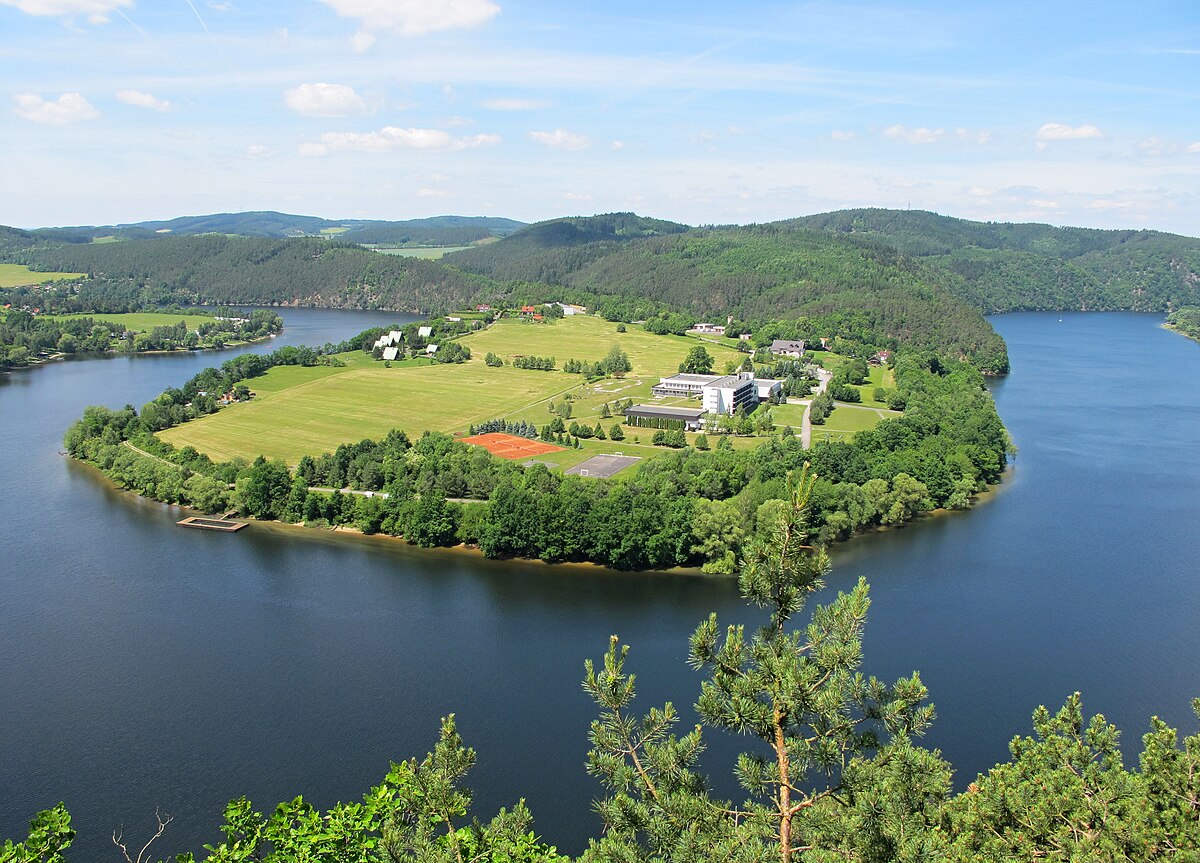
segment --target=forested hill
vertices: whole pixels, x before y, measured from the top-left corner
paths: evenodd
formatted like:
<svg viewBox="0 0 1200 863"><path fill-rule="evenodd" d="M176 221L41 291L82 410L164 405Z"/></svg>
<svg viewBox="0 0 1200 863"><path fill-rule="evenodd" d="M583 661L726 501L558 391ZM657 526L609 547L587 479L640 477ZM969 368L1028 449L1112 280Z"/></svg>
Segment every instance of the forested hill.
<svg viewBox="0 0 1200 863"><path fill-rule="evenodd" d="M906 343L967 356L987 371L1007 371L1005 344L976 309L959 298L964 290L959 276L915 260L878 243L833 235L823 231L776 225L692 229L649 236L554 244L554 236L594 233L575 224L571 233L553 223L530 227L488 246L448 256L447 261L482 275L558 285L594 296L645 300L712 319L771 320L784 317L841 315L854 320L855 326Z"/></svg>
<svg viewBox="0 0 1200 863"><path fill-rule="evenodd" d="M1100 230L1031 223L1018 224L968 221L923 211L857 209L809 216L778 224L810 228L884 244L962 278L956 289L963 298L987 312L1039 309L1168 311L1181 306L1200 304L1200 239L1148 230Z"/></svg>
<svg viewBox="0 0 1200 863"><path fill-rule="evenodd" d="M110 294L128 291L144 300L146 288L153 291L155 302L230 304L295 304L342 308L384 308L420 312L456 309L489 288L487 280L425 260L379 254L353 245L312 238L280 240L209 235L102 244L26 244L21 231L0 237L8 249L7 258L41 270L83 272L95 278L85 283L85 290Z"/></svg>
<svg viewBox="0 0 1200 863"><path fill-rule="evenodd" d="M269 211L221 213L115 225L43 228L30 232L39 239L86 244L102 237L122 240L159 238L164 235L189 236L211 233L276 239L324 235L359 243L372 243L458 246L510 234L526 224L506 218L458 216L453 215L398 221L363 220L359 219L337 220Z"/></svg>

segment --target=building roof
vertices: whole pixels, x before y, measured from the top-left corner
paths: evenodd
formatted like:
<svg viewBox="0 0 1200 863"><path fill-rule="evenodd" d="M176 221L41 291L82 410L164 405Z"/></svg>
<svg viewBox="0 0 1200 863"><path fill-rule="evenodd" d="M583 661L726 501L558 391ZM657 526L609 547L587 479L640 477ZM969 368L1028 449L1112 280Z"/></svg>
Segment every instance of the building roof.
<svg viewBox="0 0 1200 863"><path fill-rule="evenodd" d="M428 338L432 333L432 326L422 326L418 328L418 337L423 338Z"/></svg>
<svg viewBox="0 0 1200 863"><path fill-rule="evenodd" d="M772 352L803 352L805 348L805 342L802 340L790 340L774 339L769 350Z"/></svg>
<svg viewBox="0 0 1200 863"><path fill-rule="evenodd" d="M706 375L686 373L681 373L660 379L660 385L672 382L696 384L706 385L722 378L718 375Z"/></svg>
<svg viewBox="0 0 1200 863"><path fill-rule="evenodd" d="M623 413L627 416L658 417L677 419L698 419L706 413L703 408L694 408L646 405L634 405L625 409Z"/></svg>
<svg viewBox="0 0 1200 863"><path fill-rule="evenodd" d="M394 360L398 358L399 349L395 347L386 347L382 353L382 359L389 361Z"/></svg>
<svg viewBox="0 0 1200 863"><path fill-rule="evenodd" d="M755 381L754 377L743 377L736 375L728 375L716 378L705 385L709 387L728 388L736 388L744 384L754 385Z"/></svg>

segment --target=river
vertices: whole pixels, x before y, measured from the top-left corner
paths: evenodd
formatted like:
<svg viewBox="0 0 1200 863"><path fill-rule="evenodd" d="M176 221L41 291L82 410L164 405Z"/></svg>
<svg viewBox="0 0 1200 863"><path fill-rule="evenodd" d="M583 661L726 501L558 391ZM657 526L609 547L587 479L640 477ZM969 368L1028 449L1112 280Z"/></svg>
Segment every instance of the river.
<svg viewBox="0 0 1200 863"><path fill-rule="evenodd" d="M460 552L414 550L398 542L258 526L235 535L179 530L177 511L113 490L96 472L58 455L62 433L88 403L141 404L226 355L162 355L62 362L0 378L0 538L0 670L0 837L21 837L32 814L63 799L79 831L72 860L113 859L108 834L122 822L131 838L149 834L156 806L176 817L157 850L160 857L215 841L225 800L246 793L261 811L298 794L321 806L360 796L396 760L425 753L434 743L439 718L452 711L480 760L471 780L482 815L526 797L541 835L572 853L600 829L589 804L600 789L582 768L593 708L579 687L585 657L600 657L612 632L630 644L644 709L667 698L686 708L698 693L699 677L685 666L687 635L712 610L725 621L752 620L728 581L685 574L620 574L592 568L492 562ZM954 761L958 787L1006 756L1009 737L1028 731L1030 711L1082 689L1087 710L1103 712L1124 730L1127 755L1136 752L1151 713L1191 729L1189 699L1200 694L1200 545L1195 498L1200 476L1200 346L1163 329L1154 315L1032 313L993 318L1011 351L1013 374L992 384L1001 414L1021 451L1002 488L976 509L857 539L835 551L831 590L868 576L874 601L866 635L867 670L891 678L919 669L940 715L927 740ZM267 346L325 343L398 318L386 313L285 310L286 332ZM741 741L715 739L705 765L724 778Z"/></svg>

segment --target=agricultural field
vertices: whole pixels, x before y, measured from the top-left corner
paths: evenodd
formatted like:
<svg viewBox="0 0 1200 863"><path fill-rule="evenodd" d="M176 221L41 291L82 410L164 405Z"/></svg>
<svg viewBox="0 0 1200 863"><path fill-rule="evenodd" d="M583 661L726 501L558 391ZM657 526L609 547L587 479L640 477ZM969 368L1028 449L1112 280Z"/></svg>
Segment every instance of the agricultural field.
<svg viewBox="0 0 1200 863"><path fill-rule="evenodd" d="M369 245L365 247L382 254L431 260L439 259L448 254L465 250L471 246L423 247L411 247L407 248L387 247Z"/></svg>
<svg viewBox="0 0 1200 863"><path fill-rule="evenodd" d="M194 314L174 314L147 312L104 314L79 314L52 316L56 319L65 320L84 318L91 318L95 320L116 323L133 332L147 332L156 327L177 325L182 319L189 330L196 330L201 324L214 322L214 317L210 315Z"/></svg>
<svg viewBox="0 0 1200 863"><path fill-rule="evenodd" d="M78 278L85 274L79 273L47 272L32 271L25 265L6 263L0 263L0 288L10 288L41 284L48 281L60 281Z"/></svg>

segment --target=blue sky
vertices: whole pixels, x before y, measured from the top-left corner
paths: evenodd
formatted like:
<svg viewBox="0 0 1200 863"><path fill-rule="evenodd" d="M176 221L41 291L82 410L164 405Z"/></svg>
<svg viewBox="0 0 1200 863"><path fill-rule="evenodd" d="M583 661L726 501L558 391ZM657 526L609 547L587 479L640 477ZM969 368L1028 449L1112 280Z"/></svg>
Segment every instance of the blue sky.
<svg viewBox="0 0 1200 863"><path fill-rule="evenodd" d="M1005 2L836 3L528 2L524 0L308 0L270 3L234 0L0 0L0 138L7 158L0 179L0 223L24 226L115 223L208 212L271 209L337 218L403 219L447 213L499 215L525 220L623 210L696 224L767 221L850 206L919 207L968 218L1111 227L1151 227L1200 236L1200 5L1193 0L1139 3Z"/></svg>

